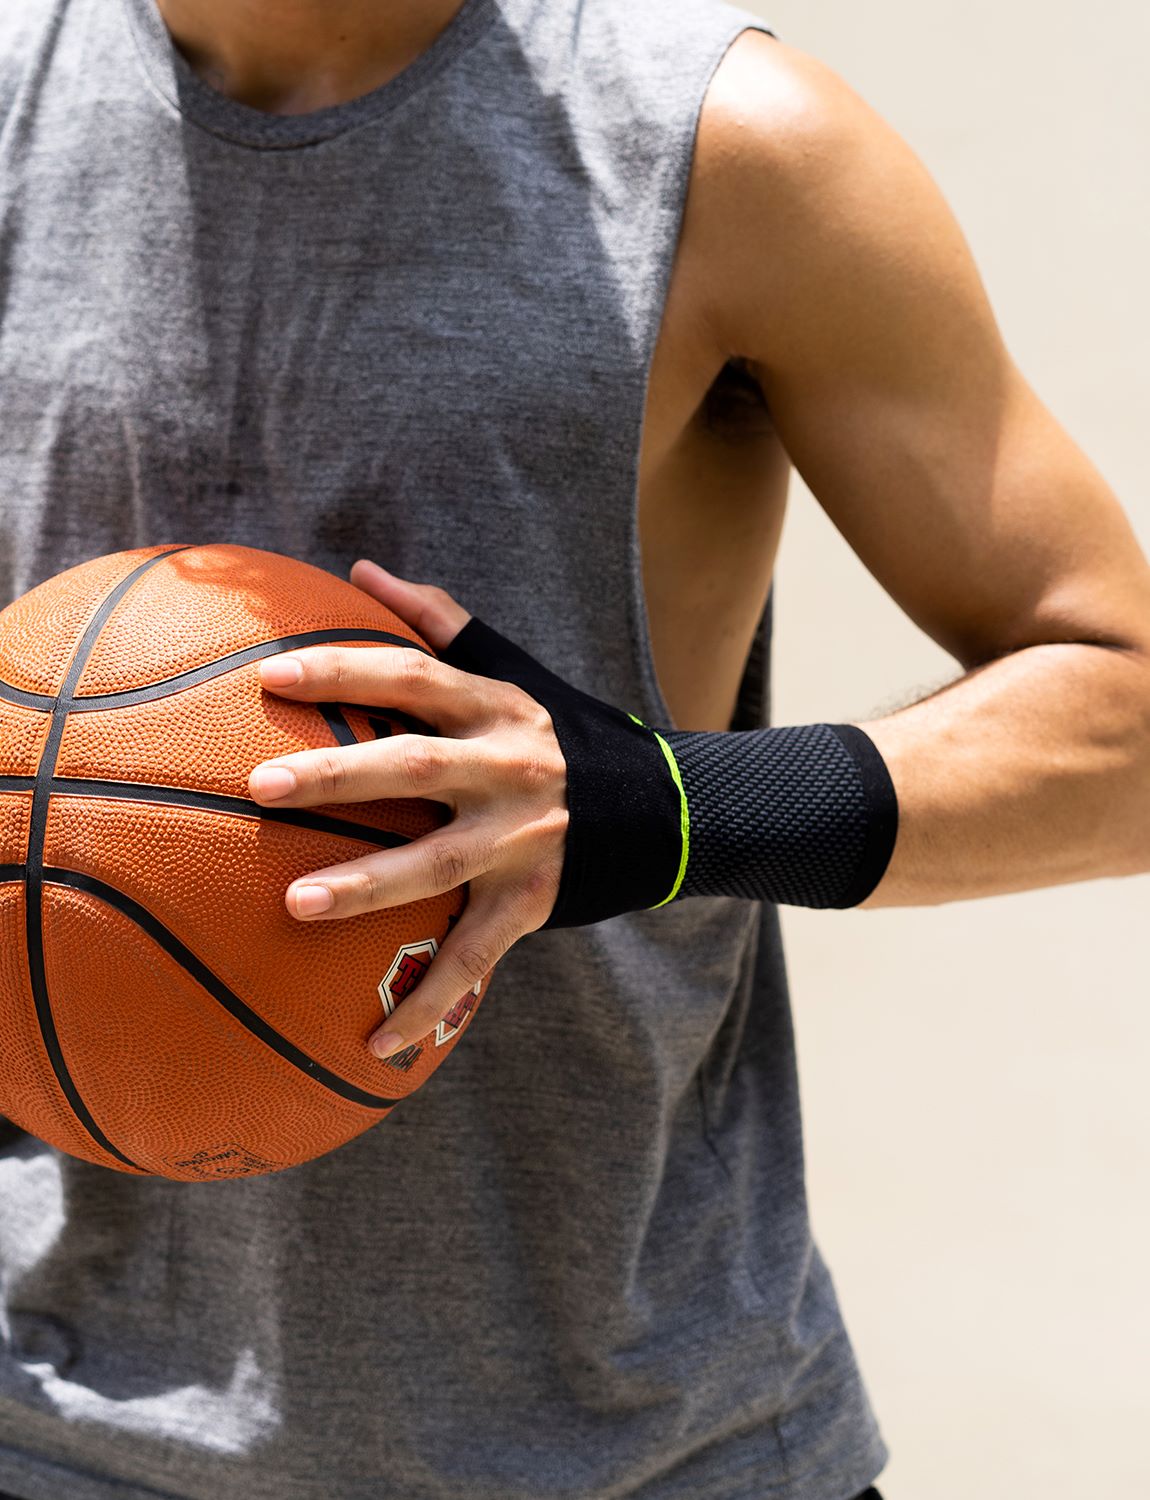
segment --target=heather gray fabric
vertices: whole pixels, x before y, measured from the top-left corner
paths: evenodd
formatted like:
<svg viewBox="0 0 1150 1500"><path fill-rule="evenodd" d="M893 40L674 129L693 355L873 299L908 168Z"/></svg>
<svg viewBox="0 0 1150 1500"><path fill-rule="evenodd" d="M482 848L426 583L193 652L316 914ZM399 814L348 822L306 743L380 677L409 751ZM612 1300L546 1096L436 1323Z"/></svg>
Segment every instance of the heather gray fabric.
<svg viewBox="0 0 1150 1500"><path fill-rule="evenodd" d="M272 118L214 95L174 53L151 0L6 0L0 7L0 600L90 556L139 545L227 540L281 551L343 573L358 554L443 586L570 681L663 727L671 721L654 675L638 565L634 492L645 379L675 240L698 106L714 66L751 15L698 0L469 0L436 45L402 77L356 102L302 117ZM0 1140L0 1486L27 1500L841 1500L865 1488L885 1458L806 1214L792 1035L776 908L730 898L703 898L524 940L501 964L478 1025L441 1071L388 1121L327 1158L268 1177L190 1185L131 1178L69 1158L12 1129ZM767 723L769 615L745 673L738 724Z"/></svg>

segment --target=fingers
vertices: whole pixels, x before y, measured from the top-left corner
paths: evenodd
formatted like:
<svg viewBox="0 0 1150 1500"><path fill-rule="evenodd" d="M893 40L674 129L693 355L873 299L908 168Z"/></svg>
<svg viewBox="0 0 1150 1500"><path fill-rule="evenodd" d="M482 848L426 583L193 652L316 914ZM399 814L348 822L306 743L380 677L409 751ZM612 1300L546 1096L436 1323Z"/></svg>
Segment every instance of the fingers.
<svg viewBox="0 0 1150 1500"><path fill-rule="evenodd" d="M436 834L426 835L403 847L377 852L308 874L289 886L284 899L290 913L299 918L337 919L407 903L452 891L491 870L499 856L496 840L458 819Z"/></svg>
<svg viewBox="0 0 1150 1500"><path fill-rule="evenodd" d="M354 563L349 575L352 583L384 604L412 628L438 652L443 650L470 618L470 614L445 591L437 587L411 583L397 577L370 560L361 559Z"/></svg>
<svg viewBox="0 0 1150 1500"><path fill-rule="evenodd" d="M369 646L315 646L268 658L258 663L261 685L280 696L301 701L351 703L403 709L450 733L487 724L506 695L500 690L507 686L447 665L415 647Z"/></svg>
<svg viewBox="0 0 1150 1500"><path fill-rule="evenodd" d="M369 1039L369 1047L380 1058L418 1042L435 1030L439 1024L452 1025L469 993L478 993L478 987L512 945L527 930L514 919L515 904L504 890L500 897L473 898L458 923L445 938L426 975Z"/></svg>
<svg viewBox="0 0 1150 1500"><path fill-rule="evenodd" d="M298 807L399 798L425 798L440 801L454 808L457 794L482 787L490 776L490 763L477 740L453 739L404 733L383 740L297 752L258 764L249 775L249 791L254 800L265 805Z"/></svg>

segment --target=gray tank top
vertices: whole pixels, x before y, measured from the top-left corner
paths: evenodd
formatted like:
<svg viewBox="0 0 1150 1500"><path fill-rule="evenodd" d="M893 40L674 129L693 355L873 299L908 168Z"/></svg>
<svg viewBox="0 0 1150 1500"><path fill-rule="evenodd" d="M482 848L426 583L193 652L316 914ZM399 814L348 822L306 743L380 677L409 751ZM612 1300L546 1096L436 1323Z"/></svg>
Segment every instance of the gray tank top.
<svg viewBox="0 0 1150 1500"><path fill-rule="evenodd" d="M0 604L81 559L146 544L230 541L286 553L344 575L357 555L444 587L571 682L660 726L672 721L655 677L638 556L635 494L646 377L674 252L700 101L724 50L755 16L708 0L468 0L433 46L396 79L355 101L299 117L269 117L204 86L172 47L153 0L4 0L0 7ZM8 1124L0 1140L0 1488L28 1500L841 1500L868 1485L886 1458L806 1214L794 1051L777 909L730 898L702 898L525 939L501 962L477 1025L441 1070L388 1120L325 1158L270 1176L192 1185L125 1176L66 1156ZM743 676L736 728L768 722L769 609Z"/></svg>

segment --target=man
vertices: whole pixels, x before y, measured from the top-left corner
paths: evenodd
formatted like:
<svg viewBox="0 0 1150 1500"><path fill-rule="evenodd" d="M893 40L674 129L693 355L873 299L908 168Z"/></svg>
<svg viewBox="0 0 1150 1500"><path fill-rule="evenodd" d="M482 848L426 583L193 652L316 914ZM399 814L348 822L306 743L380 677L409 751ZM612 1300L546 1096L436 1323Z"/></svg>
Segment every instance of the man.
<svg viewBox="0 0 1150 1500"><path fill-rule="evenodd" d="M0 21L0 201L6 281L0 332L0 493L5 599L86 556L161 541L237 540L343 570L421 631L444 661L389 650L305 651L262 667L269 692L412 707L436 732L253 767L252 799L300 804L414 793L446 802L455 815L441 835L348 867L302 872L285 897L299 921L338 921L467 881L469 905L418 989L387 1019L380 1074L496 962L491 995L447 1067L381 1126L320 1161L263 1178L190 1186L111 1173L14 1134L0 1164L4 1353L0 1360L0 1484L22 1500L247 1497L467 1500L851 1500L885 1462L826 1270L810 1240L778 905L920 905L1150 869L1150 572L1117 501L1012 365L955 222L910 151L837 77L739 12L690 0L473 0L383 5L354 0L27 0ZM770 584L791 461L887 591L964 667L963 678L929 699L864 725L767 729Z"/></svg>

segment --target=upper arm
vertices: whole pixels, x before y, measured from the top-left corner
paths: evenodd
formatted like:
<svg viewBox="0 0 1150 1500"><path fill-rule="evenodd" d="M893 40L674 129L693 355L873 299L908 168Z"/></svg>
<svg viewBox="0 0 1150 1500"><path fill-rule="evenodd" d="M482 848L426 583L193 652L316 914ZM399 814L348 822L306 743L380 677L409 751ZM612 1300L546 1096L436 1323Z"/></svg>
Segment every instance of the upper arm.
<svg viewBox="0 0 1150 1500"><path fill-rule="evenodd" d="M1150 650L1150 570L1123 509L1099 473L1035 395L1006 350L969 247L935 183L906 143L829 68L769 37L747 31L731 48L715 76L703 110L686 228L703 248L709 273L705 315L724 354L746 358L761 383L784 446L820 504L871 573L916 623L967 667L1040 641L1086 640Z"/></svg>

